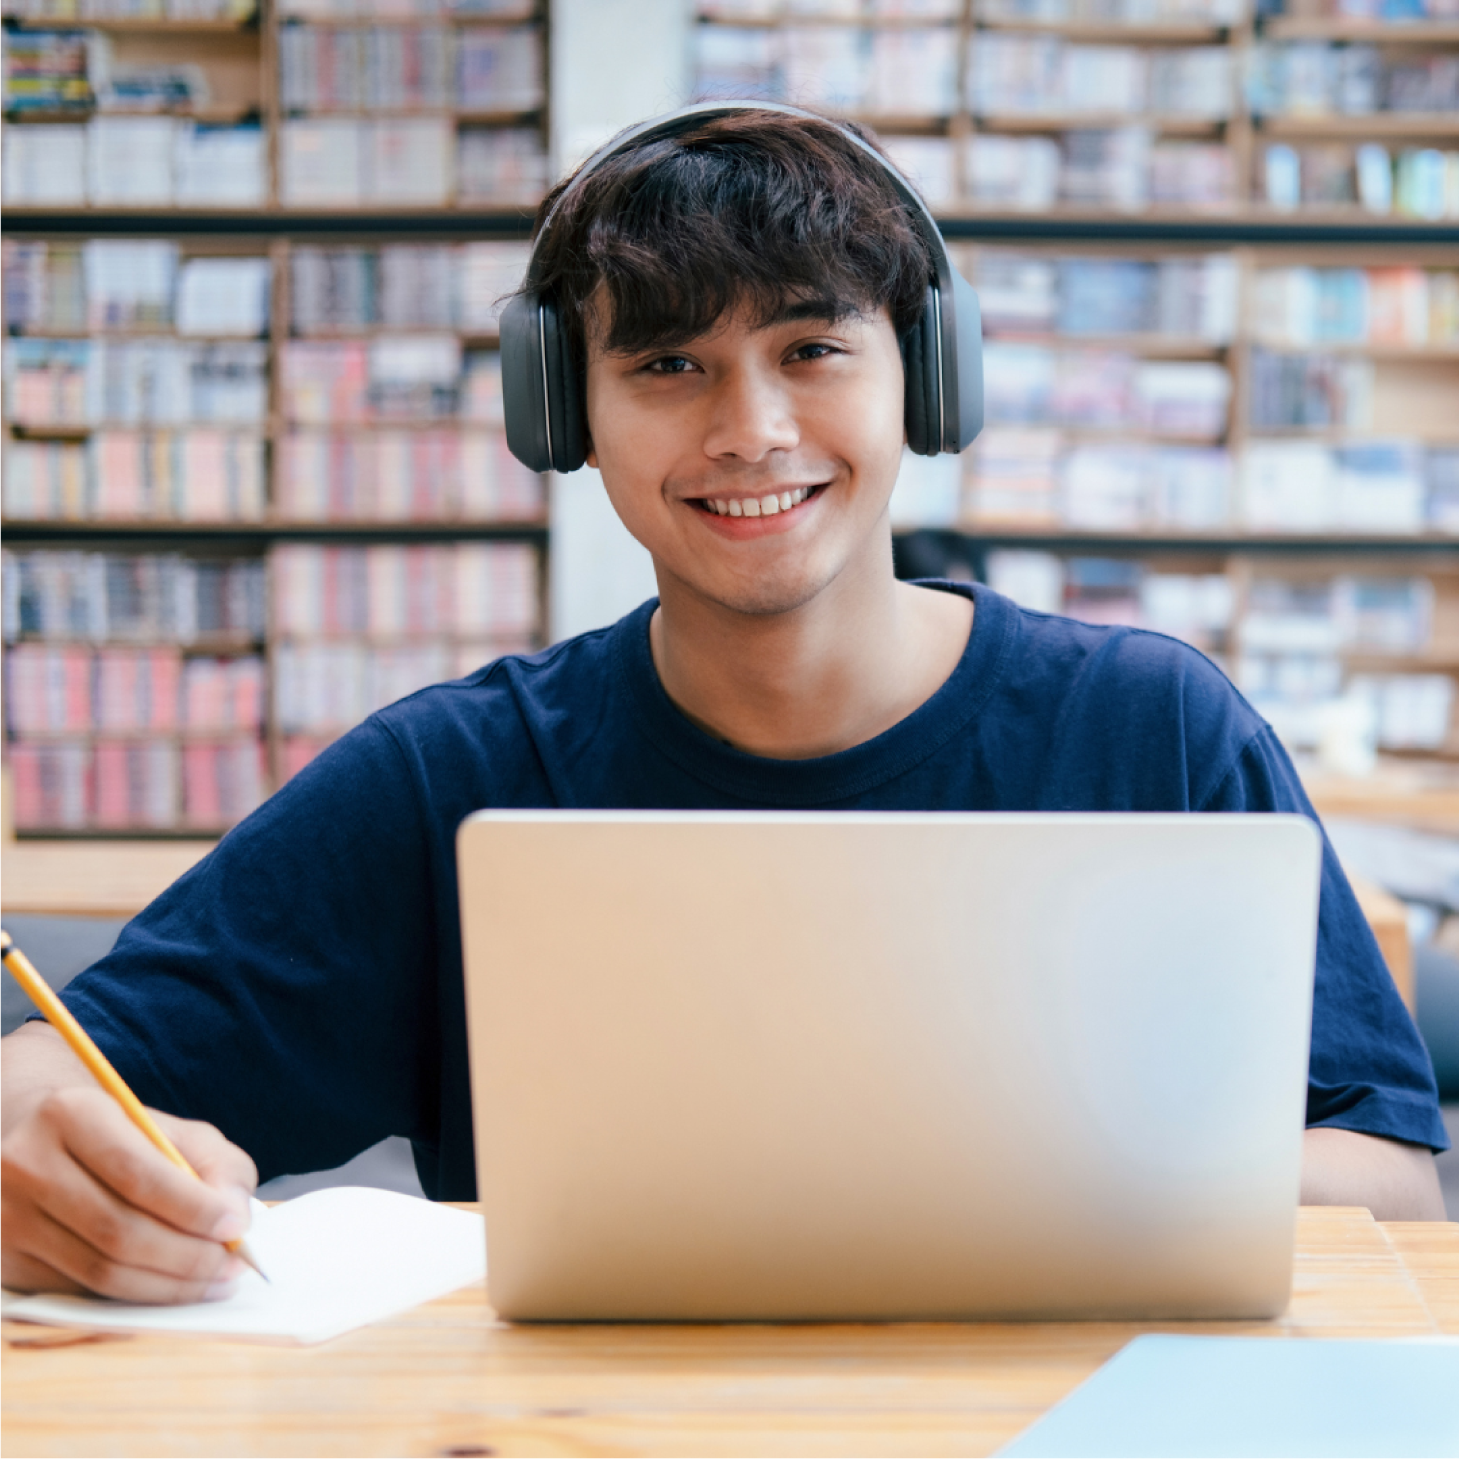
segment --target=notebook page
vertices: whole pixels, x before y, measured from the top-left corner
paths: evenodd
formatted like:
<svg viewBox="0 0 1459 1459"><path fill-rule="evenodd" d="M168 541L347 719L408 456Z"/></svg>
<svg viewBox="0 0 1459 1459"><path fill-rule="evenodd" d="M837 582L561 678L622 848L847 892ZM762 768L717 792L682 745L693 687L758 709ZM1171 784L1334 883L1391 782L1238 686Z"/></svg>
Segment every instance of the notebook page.
<svg viewBox="0 0 1459 1459"><path fill-rule="evenodd" d="M485 1228L481 1216L385 1190L342 1187L314 1192L269 1210L255 1203L253 1223L246 1241L271 1281L246 1270L233 1297L223 1301L167 1307L124 1304L104 1299L65 1295L25 1297L6 1294L3 1316L53 1324L101 1329L207 1334L279 1342L316 1343L384 1318L482 1279L485 1274Z"/></svg>

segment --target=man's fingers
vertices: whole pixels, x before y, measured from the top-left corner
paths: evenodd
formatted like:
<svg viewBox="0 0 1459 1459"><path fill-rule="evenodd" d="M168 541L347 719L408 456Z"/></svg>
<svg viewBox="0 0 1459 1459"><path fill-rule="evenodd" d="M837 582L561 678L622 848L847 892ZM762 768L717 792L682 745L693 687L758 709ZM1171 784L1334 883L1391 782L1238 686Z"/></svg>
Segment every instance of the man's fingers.
<svg viewBox="0 0 1459 1459"><path fill-rule="evenodd" d="M124 1301L155 1303L199 1301L224 1295L244 1268L222 1245L244 1234L249 1224L249 1195L257 1179L251 1160L208 1126L160 1117L197 1172L177 1167L136 1128L113 1099L95 1086L70 1085L48 1092L7 1130L3 1147L4 1270L7 1283L34 1289L83 1289Z"/></svg>
<svg viewBox="0 0 1459 1459"><path fill-rule="evenodd" d="M34 1212L28 1225L26 1261L35 1266L35 1285L51 1290L68 1287L84 1290L124 1302L159 1304L215 1300L229 1294L244 1267L220 1247L212 1247L220 1259L203 1271L183 1276L127 1265L94 1248L45 1212ZM12 1261L6 1260L7 1282Z"/></svg>
<svg viewBox="0 0 1459 1459"><path fill-rule="evenodd" d="M258 1181L256 1166L246 1152L231 1142L215 1127L206 1123L158 1113L154 1117L188 1160L199 1177L209 1185L221 1191L242 1194L245 1215L247 1211L247 1199L256 1188Z"/></svg>
<svg viewBox="0 0 1459 1459"><path fill-rule="evenodd" d="M138 1130L114 1101L100 1091L68 1091L54 1099L68 1106L52 1114L49 1101L44 1111L56 1121L61 1142L74 1159L126 1203L183 1232L210 1241L232 1240L247 1228L249 1216L246 1191L239 1187L220 1189L177 1167Z"/></svg>
<svg viewBox="0 0 1459 1459"><path fill-rule="evenodd" d="M219 1241L188 1234L131 1205L76 1162L68 1162L56 1169L51 1180L32 1197L42 1216L75 1236L100 1261L122 1268L146 1271L184 1284L207 1286L227 1263L227 1252ZM40 1252L33 1237L25 1245L34 1254L42 1254L55 1265L56 1251ZM87 1277L68 1265L61 1268L81 1282L87 1282ZM72 1263L81 1257L67 1246L61 1251Z"/></svg>

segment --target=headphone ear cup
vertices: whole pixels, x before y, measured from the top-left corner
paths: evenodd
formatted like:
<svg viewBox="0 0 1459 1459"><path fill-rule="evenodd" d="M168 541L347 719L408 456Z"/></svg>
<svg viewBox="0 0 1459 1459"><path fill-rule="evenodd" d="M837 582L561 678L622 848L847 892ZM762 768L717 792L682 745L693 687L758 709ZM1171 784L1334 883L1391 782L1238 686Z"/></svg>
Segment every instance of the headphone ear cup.
<svg viewBox="0 0 1459 1459"><path fill-rule="evenodd" d="M575 471L584 465L587 447L583 375L567 332L554 302L542 300L542 335L545 349L548 419L551 438L553 469L559 472Z"/></svg>
<svg viewBox="0 0 1459 1459"><path fill-rule="evenodd" d="M524 292L511 298L503 310L499 325L504 423L508 447L523 464L536 473L553 469L552 447L549 437L538 298L534 293Z"/></svg>
<svg viewBox="0 0 1459 1459"><path fill-rule="evenodd" d="M937 363L935 356L937 338L933 312L937 307L937 295L930 286L926 292L924 308L916 323L903 339L902 347L905 381L905 399L904 418L908 448L917 455L937 455L942 447L938 438Z"/></svg>

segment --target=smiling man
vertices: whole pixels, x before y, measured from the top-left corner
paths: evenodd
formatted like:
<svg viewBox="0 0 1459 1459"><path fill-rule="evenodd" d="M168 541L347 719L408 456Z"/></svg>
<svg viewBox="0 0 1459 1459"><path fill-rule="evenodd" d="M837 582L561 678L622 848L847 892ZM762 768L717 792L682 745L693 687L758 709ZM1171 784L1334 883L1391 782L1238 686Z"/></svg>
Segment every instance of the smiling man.
<svg viewBox="0 0 1459 1459"><path fill-rule="evenodd" d="M454 836L461 819L481 807L1312 812L1270 730L1201 654L1162 636L1027 613L987 590L894 579L888 506L906 440L904 351L925 306L934 250L880 162L842 128L812 117L743 110L623 147L548 199L529 284L559 312L590 451L616 510L653 557L661 595L613 626L421 692L377 714L327 751L126 928L114 952L70 986L66 1000L143 1101L172 1116L165 1123L208 1183L188 1182L149 1147L42 1023L4 1041L3 1278L9 1287L87 1287L130 1300L183 1300L225 1291L236 1272L219 1243L242 1232L254 1176L332 1167L388 1135L409 1136L427 1193L470 1199L474 1184ZM1330 849L1324 860L1302 1198L1370 1207L1382 1217L1443 1217L1430 1149L1446 1147L1429 1062Z"/></svg>

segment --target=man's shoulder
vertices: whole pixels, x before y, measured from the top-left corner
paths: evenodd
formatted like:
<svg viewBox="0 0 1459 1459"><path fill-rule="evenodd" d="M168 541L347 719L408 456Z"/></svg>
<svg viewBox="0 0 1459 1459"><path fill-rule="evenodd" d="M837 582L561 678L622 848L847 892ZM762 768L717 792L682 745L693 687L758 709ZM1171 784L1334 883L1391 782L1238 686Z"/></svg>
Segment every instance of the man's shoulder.
<svg viewBox="0 0 1459 1459"><path fill-rule="evenodd" d="M1050 765L1065 765L1073 776L1120 784L1150 776L1183 784L1190 805L1203 804L1250 744L1268 730L1264 720L1245 700L1218 664L1190 644L1157 631L1119 624L1098 624L1021 608L1001 598L994 614L1005 622L999 691L989 709L1018 728L1018 743Z"/></svg>

